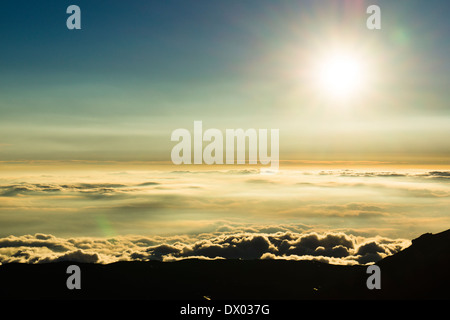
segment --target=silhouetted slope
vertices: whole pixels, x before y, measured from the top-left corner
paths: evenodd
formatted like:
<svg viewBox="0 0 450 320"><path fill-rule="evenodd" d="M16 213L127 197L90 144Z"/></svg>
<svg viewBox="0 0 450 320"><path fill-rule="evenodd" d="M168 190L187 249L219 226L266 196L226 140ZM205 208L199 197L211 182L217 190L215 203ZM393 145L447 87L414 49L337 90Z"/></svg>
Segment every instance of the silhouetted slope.
<svg viewBox="0 0 450 320"><path fill-rule="evenodd" d="M434 235L429 233L423 235L418 238L413 240L411 246L392 256L385 258L376 264L380 266L382 273L382 287L384 294L387 298L414 298L429 299L450 298L449 290L450 284L450 230L448 230Z"/></svg>
<svg viewBox="0 0 450 320"><path fill-rule="evenodd" d="M369 290L366 286L367 275L365 266L340 266L310 261L258 260L186 260L175 262L119 262L107 265L64 262L34 265L20 264L9 264L0 266L0 299L115 299L204 300L205 295L213 300L222 299L294 300L299 299L407 299L428 298L449 299L448 287L450 283L448 271L450 252L450 230L435 235L427 234L415 239L410 247L395 255L382 260L378 264L381 269L382 290ZM77 264L81 269L81 290L67 290L66 285L66 269L71 264Z"/></svg>

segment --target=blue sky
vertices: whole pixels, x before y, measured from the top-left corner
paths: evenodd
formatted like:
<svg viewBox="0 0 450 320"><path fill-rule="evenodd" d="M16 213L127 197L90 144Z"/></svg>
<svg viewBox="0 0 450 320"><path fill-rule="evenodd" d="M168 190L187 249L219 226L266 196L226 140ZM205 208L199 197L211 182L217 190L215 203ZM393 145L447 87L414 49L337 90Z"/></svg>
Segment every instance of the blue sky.
<svg viewBox="0 0 450 320"><path fill-rule="evenodd" d="M168 160L171 148L170 133L180 127L191 129L194 120L203 120L205 126L220 128L281 128L281 159L349 160L354 159L425 161L444 162L450 151L443 137L449 134L449 62L450 50L447 36L450 28L446 14L450 5L444 1L411 1L407 3L387 1L264 1L76 1L4 1L0 15L0 37L3 48L0 52L0 155L3 160L28 159L149 160ZM362 52L363 59L373 65L370 75L377 79L366 95L342 108L334 101L319 101L327 92L309 92L310 80L302 74L320 54L336 43L346 50ZM379 4L382 10L382 30L370 31L365 27L366 9L369 4ZM82 30L69 31L66 27L66 8L71 4L79 5L82 12Z"/></svg>

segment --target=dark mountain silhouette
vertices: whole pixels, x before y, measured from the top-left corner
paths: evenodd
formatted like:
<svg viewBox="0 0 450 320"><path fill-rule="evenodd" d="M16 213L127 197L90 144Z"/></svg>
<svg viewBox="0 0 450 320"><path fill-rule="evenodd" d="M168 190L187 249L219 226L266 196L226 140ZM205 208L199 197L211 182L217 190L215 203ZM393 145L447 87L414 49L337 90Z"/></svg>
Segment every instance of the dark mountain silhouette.
<svg viewBox="0 0 450 320"><path fill-rule="evenodd" d="M381 270L381 289L368 290L365 282L370 275L366 273L367 266L341 266L312 261L258 260L218 260L210 261L189 259L176 262L119 262L106 265L68 262L41 264L21 264L13 263L0 266L0 299L141 299L164 300L267 300L366 299L450 299L449 289L450 279L449 265L450 259L450 230L436 234L425 234L412 241L412 245L404 250L377 263ZM68 290L65 282L69 276L65 271L70 264L77 264L81 269L81 290Z"/></svg>
<svg viewBox="0 0 450 320"><path fill-rule="evenodd" d="M427 233L412 241L412 245L392 256L389 256L377 263L382 271L383 289L384 297L388 298L419 299L450 299L449 289L450 281L450 230L436 234Z"/></svg>

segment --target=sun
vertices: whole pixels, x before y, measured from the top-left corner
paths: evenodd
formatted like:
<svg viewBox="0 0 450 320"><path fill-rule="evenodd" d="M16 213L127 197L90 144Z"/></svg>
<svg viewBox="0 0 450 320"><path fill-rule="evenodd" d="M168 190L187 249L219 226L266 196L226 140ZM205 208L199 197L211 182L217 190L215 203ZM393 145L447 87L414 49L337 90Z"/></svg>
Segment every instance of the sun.
<svg viewBox="0 0 450 320"><path fill-rule="evenodd" d="M335 98L347 98L356 95L361 91L365 81L365 76L364 65L360 58L354 55L346 53L335 53L322 59L318 66L317 74L318 84L321 92Z"/></svg>

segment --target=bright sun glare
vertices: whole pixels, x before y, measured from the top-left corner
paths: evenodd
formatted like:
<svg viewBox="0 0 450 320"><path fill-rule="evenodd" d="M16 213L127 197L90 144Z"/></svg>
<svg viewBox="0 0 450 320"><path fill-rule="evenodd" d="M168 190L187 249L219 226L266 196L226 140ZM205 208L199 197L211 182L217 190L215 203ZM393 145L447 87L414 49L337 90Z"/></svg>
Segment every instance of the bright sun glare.
<svg viewBox="0 0 450 320"><path fill-rule="evenodd" d="M362 87L364 80L363 64L361 62L358 58L351 55L339 54L335 54L323 60L319 66L318 77L321 90L326 92L334 97L348 97L357 93Z"/></svg>

